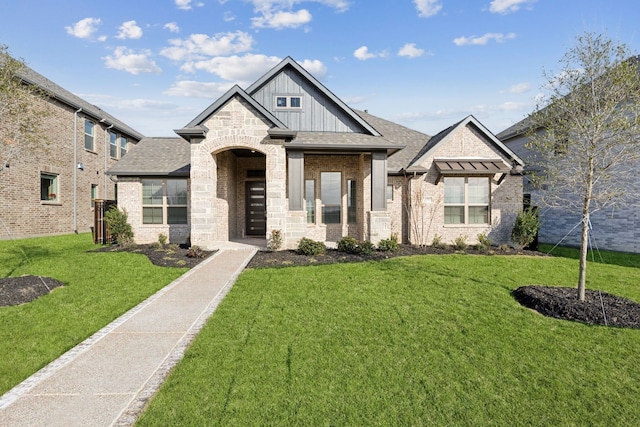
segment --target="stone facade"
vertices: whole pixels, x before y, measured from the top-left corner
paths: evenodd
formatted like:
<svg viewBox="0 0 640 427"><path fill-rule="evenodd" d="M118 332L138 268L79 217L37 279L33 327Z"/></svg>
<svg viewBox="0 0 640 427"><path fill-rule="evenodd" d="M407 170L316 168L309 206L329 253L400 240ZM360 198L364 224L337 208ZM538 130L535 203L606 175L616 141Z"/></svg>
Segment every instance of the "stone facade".
<svg viewBox="0 0 640 427"><path fill-rule="evenodd" d="M433 163L435 158L448 158L459 157L465 153L473 153L473 157L482 158L504 158L504 156L484 140L483 136L469 127L464 127L458 129L444 141L427 157L419 164L429 171L425 175L410 179L408 189L410 200L408 223L410 241L415 244L428 245L432 243L434 236L438 235L444 243L451 243L460 236L465 237L468 244L476 243L478 234L485 233L495 244L510 243L510 236L517 213L522 209L522 177L518 175L507 175L498 186L499 174L492 178L490 184L490 225L450 225L444 223L444 186Z"/></svg>
<svg viewBox="0 0 640 427"><path fill-rule="evenodd" d="M89 118L82 112L76 113L77 109L53 99L33 98L47 113L42 121L40 128L33 131L40 133L42 137L37 146L23 146L19 154L10 160L9 167L0 172L0 239L84 232L89 232L94 222L94 210L92 204L92 193L100 199L112 199L116 198L114 182L105 175L105 171L119 159L110 157L108 125L94 118ZM57 177L57 192L54 201L41 200L41 173L48 173ZM94 122L94 150L85 150L84 139L85 119ZM138 141L129 139L129 149ZM83 164L83 169L78 169L78 164Z"/></svg>

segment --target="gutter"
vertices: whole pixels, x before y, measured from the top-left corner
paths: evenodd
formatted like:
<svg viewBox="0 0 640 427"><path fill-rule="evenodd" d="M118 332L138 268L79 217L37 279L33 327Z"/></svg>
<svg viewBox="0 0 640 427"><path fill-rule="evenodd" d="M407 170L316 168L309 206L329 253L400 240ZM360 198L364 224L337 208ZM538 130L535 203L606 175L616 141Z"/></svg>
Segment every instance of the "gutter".
<svg viewBox="0 0 640 427"><path fill-rule="evenodd" d="M77 124L78 114L83 111L80 107L74 114L74 158L73 169L74 173L73 184L73 229L74 233L78 234L77 223L77 161Z"/></svg>
<svg viewBox="0 0 640 427"><path fill-rule="evenodd" d="M110 147L110 141L107 140L109 135L109 130L115 126L112 124L105 128L104 147L104 167L103 171L104 179L104 189L103 191L104 195L104 199L107 200L108 198L107 181L107 177L106 172L108 168L108 159L109 154L108 150ZM99 121L105 125L109 123L104 119ZM117 139L116 142L117 144Z"/></svg>

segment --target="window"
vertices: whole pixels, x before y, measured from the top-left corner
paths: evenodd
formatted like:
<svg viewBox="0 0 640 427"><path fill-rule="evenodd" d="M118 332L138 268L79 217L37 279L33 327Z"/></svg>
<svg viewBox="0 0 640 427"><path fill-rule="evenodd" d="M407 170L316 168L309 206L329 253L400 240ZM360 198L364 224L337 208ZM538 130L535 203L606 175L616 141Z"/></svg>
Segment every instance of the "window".
<svg viewBox="0 0 640 427"><path fill-rule="evenodd" d="M387 185L386 194L386 199L389 201L393 201L393 185Z"/></svg>
<svg viewBox="0 0 640 427"><path fill-rule="evenodd" d="M357 203L356 180L347 180L347 220L349 224L355 224L357 221Z"/></svg>
<svg viewBox="0 0 640 427"><path fill-rule="evenodd" d="M146 179L142 181L143 198L142 202L143 208L143 224L187 224L187 179L171 179L167 180L157 179Z"/></svg>
<svg viewBox="0 0 640 427"><path fill-rule="evenodd" d="M98 197L98 187L96 184L92 184L91 187L91 208L95 208L95 199L99 198Z"/></svg>
<svg viewBox="0 0 640 427"><path fill-rule="evenodd" d="M92 151L94 151L94 123L88 120L85 120L85 139L84 143L85 145L85 149Z"/></svg>
<svg viewBox="0 0 640 427"><path fill-rule="evenodd" d="M485 177L444 177L445 202L445 224L489 224L489 218L490 184L489 178Z"/></svg>
<svg viewBox="0 0 640 427"><path fill-rule="evenodd" d="M315 224L315 180L305 180L305 199L307 218L307 224Z"/></svg>
<svg viewBox="0 0 640 427"><path fill-rule="evenodd" d="M109 131L110 149L110 157L113 158L117 158L118 151L117 140L118 139L116 133Z"/></svg>
<svg viewBox="0 0 640 427"><path fill-rule="evenodd" d="M341 172L321 172L321 191L322 213L322 222L325 224L337 224L341 223Z"/></svg>
<svg viewBox="0 0 640 427"><path fill-rule="evenodd" d="M302 96L276 96L275 101L276 108L281 109L302 109Z"/></svg>
<svg viewBox="0 0 640 427"><path fill-rule="evenodd" d="M127 140L125 137L121 137L120 140L120 157L123 157L127 152Z"/></svg>
<svg viewBox="0 0 640 427"><path fill-rule="evenodd" d="M40 200L43 201L56 202L59 200L58 195L58 176L54 174L45 173L41 173L40 186Z"/></svg>

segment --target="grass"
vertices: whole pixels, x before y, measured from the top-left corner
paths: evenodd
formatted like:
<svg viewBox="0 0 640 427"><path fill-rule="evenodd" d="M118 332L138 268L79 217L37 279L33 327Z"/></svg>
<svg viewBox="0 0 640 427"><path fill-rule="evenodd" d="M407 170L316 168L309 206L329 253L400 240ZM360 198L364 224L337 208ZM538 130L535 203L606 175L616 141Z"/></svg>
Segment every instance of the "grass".
<svg viewBox="0 0 640 427"><path fill-rule="evenodd" d="M94 253L86 252L96 248L89 234L82 234L8 241L0 241L0 277L31 275L47 276L62 281L65 285L49 294L27 304L0 308L0 394L5 392L136 305L183 273L186 269L163 268L152 265L144 255L115 252Z"/></svg>
<svg viewBox="0 0 640 427"><path fill-rule="evenodd" d="M632 253L617 252L602 250L595 250L589 249L587 256L587 260L599 263L612 264L624 266L640 268L640 255ZM560 246L556 247L548 244L539 244L539 251L553 255L563 257L575 259L579 259L579 248L564 247Z"/></svg>
<svg viewBox="0 0 640 427"><path fill-rule="evenodd" d="M569 286L576 281L578 262L568 258L448 255L408 257L370 263L250 270L244 272L138 422L140 426L171 425L194 426L217 425L510 425L640 425L640 411L636 400L640 392L640 330L604 328L546 318L519 305L510 295L511 290L526 284ZM640 269L604 264L590 264L588 286L640 301Z"/></svg>

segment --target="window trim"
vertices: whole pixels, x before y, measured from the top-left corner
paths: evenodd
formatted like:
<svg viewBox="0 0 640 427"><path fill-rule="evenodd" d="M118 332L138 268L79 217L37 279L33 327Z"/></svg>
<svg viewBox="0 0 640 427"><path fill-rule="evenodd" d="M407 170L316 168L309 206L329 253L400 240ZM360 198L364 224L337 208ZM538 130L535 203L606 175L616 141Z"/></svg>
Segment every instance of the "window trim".
<svg viewBox="0 0 640 427"><path fill-rule="evenodd" d="M183 226L189 224L188 197L188 179L184 178L173 178L169 179L159 178L150 178L146 179L141 179L141 220L142 226ZM168 193L168 181L180 181L185 183L186 187L186 196L185 204L177 203L171 203L169 194ZM150 184L152 182L159 182L161 187L161 203L145 203L144 189L146 184ZM169 222L169 208L184 208L186 211L185 222ZM150 208L156 209L160 208L162 213L160 222L145 222L145 209L152 209Z"/></svg>
<svg viewBox="0 0 640 427"><path fill-rule="evenodd" d="M128 151L128 139L124 136L120 136L119 150L120 158L124 157Z"/></svg>
<svg viewBox="0 0 640 427"><path fill-rule="evenodd" d="M109 132L108 130L109 136L109 152L110 158L115 159L119 158L118 157L118 136L116 132L110 130ZM114 154L115 151L115 156Z"/></svg>
<svg viewBox="0 0 640 427"><path fill-rule="evenodd" d="M48 172L40 172L40 203L46 203L55 204L60 203L60 199L59 188L60 190L59 181L59 174ZM51 179L52 184L48 188L54 187L53 188L54 193L49 190L47 192L47 198L43 198L43 189L42 185L43 179Z"/></svg>
<svg viewBox="0 0 640 427"><path fill-rule="evenodd" d="M446 193L446 180L451 178L464 179L463 195L464 203L447 203L445 198L443 202L443 225L446 227L458 227L462 226L467 227L485 227L491 225L491 206L492 202L491 191L491 177L487 176L447 176L443 177L444 190ZM469 203L469 180L472 179L485 179L488 191L488 199L487 203ZM487 222L479 223L473 223L469 222L470 214L470 208L474 207L486 207L487 211ZM463 221L459 223L446 222L447 216L446 212L448 207L463 208Z"/></svg>
<svg viewBox="0 0 640 427"><path fill-rule="evenodd" d="M95 152L95 130L96 126L95 122L92 121L88 119L85 119L84 130L84 149L93 152ZM91 133L87 133L87 125L91 125ZM89 137L91 142L91 147L87 147L87 143Z"/></svg>
<svg viewBox="0 0 640 427"><path fill-rule="evenodd" d="M281 110L298 111L302 110L303 104L303 96L299 94L294 95L274 95L274 108L277 110ZM292 106L292 99L299 99L299 106ZM279 99L285 99L285 106L279 106L278 104Z"/></svg>

